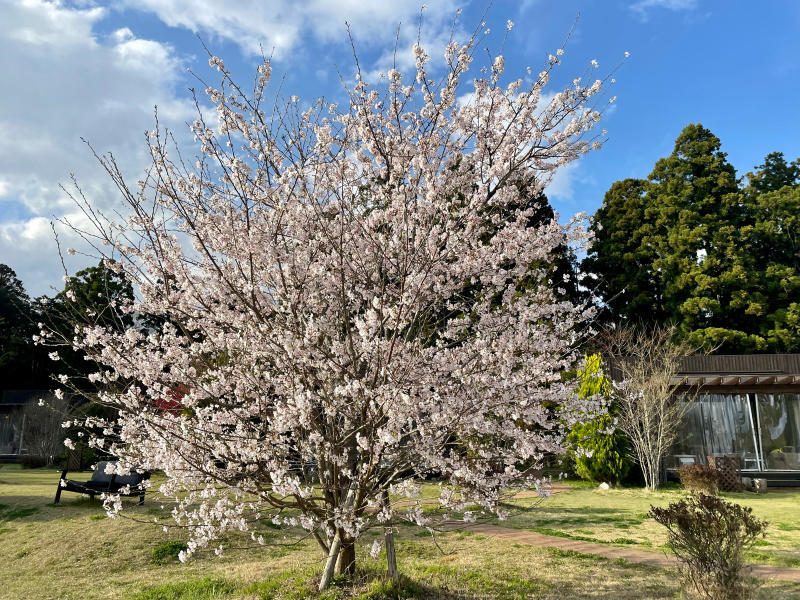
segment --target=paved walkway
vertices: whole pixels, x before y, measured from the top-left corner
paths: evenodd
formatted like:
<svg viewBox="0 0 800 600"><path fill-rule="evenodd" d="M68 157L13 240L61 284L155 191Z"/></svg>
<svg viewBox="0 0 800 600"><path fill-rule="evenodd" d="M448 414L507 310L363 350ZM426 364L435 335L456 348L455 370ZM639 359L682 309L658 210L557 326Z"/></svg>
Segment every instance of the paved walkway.
<svg viewBox="0 0 800 600"><path fill-rule="evenodd" d="M472 524L465 527L469 530L519 543L541 546L551 547L583 553L596 555L612 559L624 559L631 562L659 567L677 567L676 558L662 554L609 545L547 535L525 530L509 528L485 524ZM800 569L794 568L764 565L751 565L753 575L766 578L787 581L800 582Z"/></svg>
<svg viewBox="0 0 800 600"><path fill-rule="evenodd" d="M479 533L508 540L514 542L546 547L551 547L583 553L596 555L612 559L622 559L632 562L657 567L674 568L679 565L675 558L662 553L650 552L622 547L542 534L531 531L485 524L466 524L460 521L450 523L453 529L466 529ZM765 565L750 565L751 573L755 576L771 579L795 582L800 582L800 568L795 568ZM564 483L554 482L550 489L551 495L575 489ZM523 498L534 497L538 495L534 490L518 492L514 498ZM394 505L399 506L413 501L401 501Z"/></svg>

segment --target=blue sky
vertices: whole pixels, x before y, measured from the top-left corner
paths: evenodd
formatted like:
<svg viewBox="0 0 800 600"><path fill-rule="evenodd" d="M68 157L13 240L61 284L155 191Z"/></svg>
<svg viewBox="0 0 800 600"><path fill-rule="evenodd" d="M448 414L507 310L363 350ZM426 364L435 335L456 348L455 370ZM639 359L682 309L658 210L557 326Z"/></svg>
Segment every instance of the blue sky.
<svg viewBox="0 0 800 600"><path fill-rule="evenodd" d="M113 187L79 138L86 138L101 152L111 150L132 182L145 166L143 132L153 125L153 106L158 104L162 122L177 130L181 143L190 143L183 124L194 117L187 87L199 85L186 71L187 67L214 80L198 36L229 66L238 80L248 81L257 63L259 46L274 57L275 73L285 73L285 97L295 94L305 101L342 94L336 69L346 77L352 73L352 58L343 22L350 21L362 67L375 72L386 67L399 23L401 60L407 60L417 32L420 1L365 2L358 0L239 0L124 0L117 2L18 0L0 0L0 62L7 82L0 103L0 260L15 269L31 295L51 294L63 275L49 223L55 217L67 217L80 224L81 217L59 186L74 173L88 197L99 207L110 211L116 203ZM627 177L646 177L657 159L670 153L676 135L689 122L701 122L720 137L729 159L741 175L761 162L766 153L780 149L790 160L800 155L800 1L774 0L769 2L680 0L495 1L485 16L490 32L480 43L497 51L508 18L515 23L504 50L508 75L522 75L527 65L536 71L561 43L580 12L564 61L550 87L556 92L596 58L603 73L617 66L626 50L632 54L616 74L616 103L603 124L608 131L607 145L559 174L547 192L564 219L578 211L595 212L611 182ZM479 25L487 3L428 0L422 27L422 44L437 53L448 37L457 8L463 8L455 29L464 33ZM78 257L67 262L70 270L85 266L89 261ZM60 232L64 245L77 245L68 232Z"/></svg>

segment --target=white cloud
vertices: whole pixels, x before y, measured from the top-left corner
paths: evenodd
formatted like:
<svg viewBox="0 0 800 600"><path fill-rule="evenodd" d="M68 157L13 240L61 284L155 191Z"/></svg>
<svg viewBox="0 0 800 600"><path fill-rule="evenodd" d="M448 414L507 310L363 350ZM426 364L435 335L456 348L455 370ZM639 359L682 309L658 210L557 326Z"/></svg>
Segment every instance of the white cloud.
<svg viewBox="0 0 800 600"><path fill-rule="evenodd" d="M421 4L418 0L401 0L366 2L362 0L308 0L301 2L289 0L240 0L233 2L226 0L123 0L127 8L154 13L162 22L174 27L183 27L204 34L237 43L246 54L259 54L261 47L268 56L274 51L275 58L286 58L310 36L320 42L346 42L345 22L348 22L359 44L384 44L393 39L398 24L409 26L415 31ZM424 13L423 28L440 29L445 22L449 25L457 9L456 0L436 0L429 3Z"/></svg>
<svg viewBox="0 0 800 600"><path fill-rule="evenodd" d="M574 182L578 175L579 164L576 160L566 165L562 166L556 170L551 180L546 187L545 192L548 197L563 202L568 203L572 201L574 197Z"/></svg>
<svg viewBox="0 0 800 600"><path fill-rule="evenodd" d="M0 262L5 263L12 267L23 282L28 293L33 297L45 294L51 295L59 286L63 272L49 220L44 217L34 217L24 221L14 222L0 222ZM83 260L71 259L68 263L69 268L76 270L90 264ZM74 246L77 242L74 238L66 237L61 241L70 241Z"/></svg>
<svg viewBox="0 0 800 600"><path fill-rule="evenodd" d="M643 20L648 20L648 9L659 8L674 11L694 10L697 6L697 0L640 0L630 5L630 9L638 13Z"/></svg>
<svg viewBox="0 0 800 600"><path fill-rule="evenodd" d="M523 14L530 10L534 5L538 4L538 0L522 0L519 7L519 13Z"/></svg>
<svg viewBox="0 0 800 600"><path fill-rule="evenodd" d="M153 106L158 104L163 124L169 124L182 134L185 121L192 118L193 108L189 100L177 100L173 90L181 69L173 49L164 43L136 38L128 28L120 29L106 38L96 32L97 25L107 14L103 8L74 8L61 3L39 0L21 0L4 4L0 25L0 53L4 60L6 81L0 113L0 183L0 261L15 269L31 294L38 295L60 281L61 268L50 231L50 220L76 210L59 187L74 172L87 196L100 208L115 204L117 193L80 138L88 139L99 152L113 151L124 173L135 181L147 163L143 132L153 126Z"/></svg>

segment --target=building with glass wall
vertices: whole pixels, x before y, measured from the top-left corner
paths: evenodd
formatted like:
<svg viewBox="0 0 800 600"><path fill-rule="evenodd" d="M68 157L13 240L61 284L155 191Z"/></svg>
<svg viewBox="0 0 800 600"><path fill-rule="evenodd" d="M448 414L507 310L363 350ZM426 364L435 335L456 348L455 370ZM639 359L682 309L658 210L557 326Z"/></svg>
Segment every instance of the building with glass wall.
<svg viewBox="0 0 800 600"><path fill-rule="evenodd" d="M689 388L700 389L696 400L689 402L678 440L666 466L671 470L683 464L706 463L709 456L737 456L743 474L766 478L773 483L785 482L800 486L800 354L778 355L735 355L691 356L684 359L675 382L676 393L680 394Z"/></svg>

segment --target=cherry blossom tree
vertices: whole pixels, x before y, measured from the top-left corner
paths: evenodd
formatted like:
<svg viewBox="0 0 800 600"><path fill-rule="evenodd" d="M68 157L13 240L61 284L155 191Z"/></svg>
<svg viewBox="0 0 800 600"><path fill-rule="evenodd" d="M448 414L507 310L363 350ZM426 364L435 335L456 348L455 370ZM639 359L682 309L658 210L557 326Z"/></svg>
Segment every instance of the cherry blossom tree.
<svg viewBox="0 0 800 600"><path fill-rule="evenodd" d="M545 485L540 469L546 455L562 452L564 429L595 407L575 396L560 374L575 364L574 341L592 310L563 299L550 275L556 249L585 240L580 218L564 226L556 219L530 226L535 204L555 170L602 144L593 129L602 115L604 80L593 80L594 63L566 89L551 95L544 89L564 50L550 57L541 73L506 81L502 54L468 81L477 37L448 44L440 68L418 44L414 49L416 68L410 77L393 68L369 85L358 66L344 103L267 100L272 67L267 59L260 66L251 93L235 83L221 58L208 61L220 74L218 86L204 90L216 109L211 118L200 109L192 127L199 149L197 160L187 161L159 126L147 136L153 163L138 186L128 186L112 157L99 157L130 209L129 219L106 220L79 191L73 195L94 225L79 232L105 256L105 264L133 281L136 298L114 308L130 315L148 315L150 325L119 332L91 322L76 324L74 339L65 340L97 363L98 401L117 409L116 420L88 419L93 444L119 457L119 469L162 470L166 477L158 492L174 500L173 519L192 533L184 558L207 546L221 553L226 532L243 531L258 543L268 522L305 529L328 557L320 586L325 588L335 569L354 570L354 543L370 527L389 527L403 519L431 528L455 514L474 520L479 509L502 515L501 500L509 490ZM422 509L416 479L430 474L441 478L438 516ZM110 496L106 505L112 513L122 508L118 497Z"/></svg>

